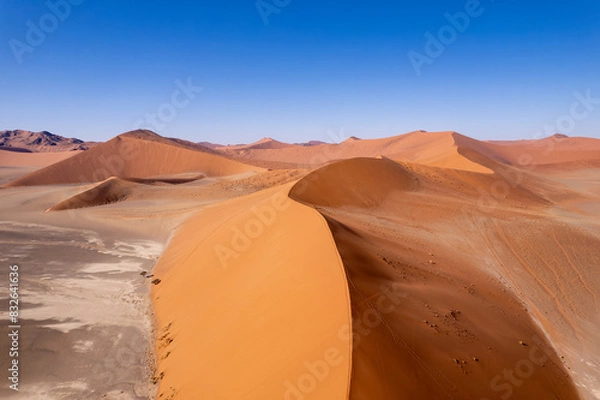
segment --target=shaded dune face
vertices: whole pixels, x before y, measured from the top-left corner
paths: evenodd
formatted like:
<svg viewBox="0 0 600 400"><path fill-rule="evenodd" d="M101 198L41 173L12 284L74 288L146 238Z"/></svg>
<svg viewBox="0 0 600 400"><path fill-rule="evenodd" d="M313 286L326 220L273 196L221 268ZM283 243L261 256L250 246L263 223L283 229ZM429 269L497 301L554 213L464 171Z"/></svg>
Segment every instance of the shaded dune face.
<svg viewBox="0 0 600 400"><path fill-rule="evenodd" d="M76 209L104 205L118 202L124 200L131 195L135 187L135 183L117 178L111 178L93 187L63 201L48 209L48 211L59 211L71 209Z"/></svg>
<svg viewBox="0 0 600 400"><path fill-rule="evenodd" d="M306 204L313 204L327 220L342 259L348 280L353 322L352 374L350 388L350 399L498 399L576 399L580 398L568 370L556 349L566 349L567 338L552 334L552 323L560 321L561 313L540 321L540 315L559 309L564 295L547 282L531 282L539 275L546 279L575 279L591 259L574 262L574 269L561 268L560 259L549 255L544 261L565 275L552 275L542 260L524 264L533 268L528 275L523 275L524 266L516 260L532 251L519 249L498 238L507 228L516 229L509 221L522 217L525 209L532 213L531 220L540 220L550 203L534 193L536 187L513 188L513 198L494 205L495 212L480 207L477 187L503 177L462 171L446 172L421 166L392 168L389 160L355 159L332 164L305 177L290 192L290 197ZM541 253L557 247L550 236L536 236L535 244ZM557 229L564 229L549 219L547 223ZM571 296L576 296L577 288L567 288ZM588 300L582 298L579 313ZM512 251L513 258L500 255ZM363 172L343 175L351 170Z"/></svg>
<svg viewBox="0 0 600 400"><path fill-rule="evenodd" d="M123 201L136 194L136 189L142 185L173 185L187 183L203 178L202 174L194 178L164 178L144 179L138 178L124 179L113 177L108 179L89 188L74 196L68 198L51 207L46 211L59 211L99 206L106 205Z"/></svg>
<svg viewBox="0 0 600 400"><path fill-rule="evenodd" d="M215 154L212 150L199 151L200 147L190 147L175 141L163 138L150 132L142 131L137 131L130 133L124 134L84 152L36 171L9 183L5 186L23 186L80 183L96 182L104 180L114 176L121 178L148 178L156 176L195 172L204 174L208 176L222 176L262 170Z"/></svg>

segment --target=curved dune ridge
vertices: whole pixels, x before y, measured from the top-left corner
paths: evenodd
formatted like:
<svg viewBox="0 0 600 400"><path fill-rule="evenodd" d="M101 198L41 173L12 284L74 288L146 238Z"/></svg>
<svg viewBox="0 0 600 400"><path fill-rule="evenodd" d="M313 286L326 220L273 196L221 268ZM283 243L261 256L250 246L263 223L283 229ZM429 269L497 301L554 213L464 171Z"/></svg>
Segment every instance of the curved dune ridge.
<svg viewBox="0 0 600 400"><path fill-rule="evenodd" d="M113 177L95 185L91 188L86 190L59 203L48 209L47 212L84 208L110 204L122 201L131 195L136 185L134 182L114 177Z"/></svg>
<svg viewBox="0 0 600 400"><path fill-rule="evenodd" d="M500 202L493 205L494 211L481 206L476 189L495 179L488 175L463 171L451 173L422 166L408 166L410 178L418 178L419 190L405 190L404 179L375 173L354 180L344 173L350 165L366 167L366 160L350 160L327 166L303 178L289 193L297 201L314 205L327 220L344 264L349 285L353 323L353 349L350 399L397 399L400 392L403 398L489 399L494 398L557 398L572 399L585 398L599 388L594 367L600 348L595 338L600 322L595 288L600 287L600 278L593 270L600 257L600 238L592 232L581 231L581 224L568 219L555 221L556 216L545 212L547 203L539 200L537 182L523 178L517 205L528 200L529 209ZM377 185L387 194L394 184L403 192L391 202L364 202L362 193L377 193ZM354 209L341 208L340 195L353 200ZM340 192L340 187L351 180L355 188ZM578 254L578 242L588 250L588 254ZM371 167L380 168L384 165L370 160ZM384 298L396 299L392 304L378 301Z"/></svg>
<svg viewBox="0 0 600 400"><path fill-rule="evenodd" d="M157 376L160 380L158 398L204 399L261 399L268 400L314 398L325 399L348 399L350 367L350 313L347 283L340 258L324 219L315 210L288 199L288 185L284 188L270 189L203 210L186 222L177 232L155 268L155 275L160 281L152 290L157 322Z"/></svg>
<svg viewBox="0 0 600 400"><path fill-rule="evenodd" d="M136 193L136 188L141 185L158 185L163 184L170 185L187 183L202 179L203 175L186 178L166 177L162 178L142 179L139 178L127 179L112 177L93 186L76 195L64 200L45 211L49 212L92 207L105 205L123 201Z"/></svg>
<svg viewBox="0 0 600 400"><path fill-rule="evenodd" d="M10 182L7 186L27 186L93 182L102 181L113 176L124 178L147 178L155 176L191 172L202 173L208 176L222 176L262 170L261 168L251 166L217 155L211 150L200 151L200 146L193 147L161 137L149 131L136 131L123 134L105 143L96 146L91 149Z"/></svg>
<svg viewBox="0 0 600 400"><path fill-rule="evenodd" d="M348 160L337 162L321 168L309 174L294 186L290 192L292 198L301 200L314 205L329 207L353 206L364 207L372 207L382 204L393 192L419 189L418 179L409 171L400 165L390 160L383 158L378 159L362 158Z"/></svg>

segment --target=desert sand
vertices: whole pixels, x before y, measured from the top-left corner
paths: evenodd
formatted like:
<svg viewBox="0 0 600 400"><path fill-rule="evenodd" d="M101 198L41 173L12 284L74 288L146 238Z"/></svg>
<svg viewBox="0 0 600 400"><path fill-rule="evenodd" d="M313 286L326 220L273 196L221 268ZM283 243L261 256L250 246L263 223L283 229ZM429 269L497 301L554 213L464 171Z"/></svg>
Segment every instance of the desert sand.
<svg viewBox="0 0 600 400"><path fill-rule="evenodd" d="M24 328L30 327L25 364L44 354L44 365L58 365L52 372L42 366L24 384L32 398L109 398L302 400L307 399L600 399L600 140L559 135L539 140L482 142L454 132L415 132L383 139L349 139L339 144L293 145L267 138L248 145L219 146L166 139L148 131L134 131L49 165L31 165L25 158L39 153L13 153L16 158L0 159L6 172L0 189L4 262L30 266L30 306L23 309ZM110 354L128 353L130 374L118 381ZM66 248L75 251L77 263L70 263ZM35 343L55 344L50 353ZM93 373L84 365L101 360Z"/></svg>

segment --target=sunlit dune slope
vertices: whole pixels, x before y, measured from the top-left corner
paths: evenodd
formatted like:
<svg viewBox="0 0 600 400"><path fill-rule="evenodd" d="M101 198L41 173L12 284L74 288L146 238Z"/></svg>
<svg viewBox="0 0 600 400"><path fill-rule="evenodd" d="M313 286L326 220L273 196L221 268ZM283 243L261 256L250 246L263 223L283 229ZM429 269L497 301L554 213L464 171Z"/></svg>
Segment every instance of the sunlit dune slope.
<svg viewBox="0 0 600 400"><path fill-rule="evenodd" d="M155 269L155 278L161 279L152 292L157 321L157 352L160 383L158 398L203 399L246 399L275 400L285 398L345 399L348 395L350 366L350 314L347 283L339 256L325 220L314 210L287 198L288 185L284 188L271 189L202 210L179 229Z"/></svg>
<svg viewBox="0 0 600 400"><path fill-rule="evenodd" d="M546 200L533 179L525 179L490 205L482 204L480 192L496 182L508 182L509 177L405 164L418 185L418 190L407 190L404 173L394 178L385 173L386 165L360 160L349 160L330 165L303 178L290 192L291 197L307 204L313 203L328 221L346 270L354 323L351 399L387 399L408 398L431 399L557 398L570 399L587 398L600 388L597 380L599 347L594 338L600 324L595 294L600 284L597 268L600 258L600 240L593 225L585 225L572 217L561 219L556 214L558 208ZM338 184L349 179L342 172L349 161L355 169L375 167L368 175L357 174L352 182L352 196L340 208ZM374 192L378 184L388 196L376 203L362 201ZM379 301L391 293L396 300L393 304ZM383 179L377 180L376 168L380 168ZM581 246L588 249L587 255L577 251ZM389 190L395 183L398 190Z"/></svg>
<svg viewBox="0 0 600 400"><path fill-rule="evenodd" d="M260 168L251 166L216 155L213 150L199 151L200 146L192 147L159 136L149 131L135 131L124 134L84 152L10 182L7 186L23 186L95 182L107 179L112 176L124 178L146 178L154 176L191 172L202 173L208 176L221 176L261 170Z"/></svg>

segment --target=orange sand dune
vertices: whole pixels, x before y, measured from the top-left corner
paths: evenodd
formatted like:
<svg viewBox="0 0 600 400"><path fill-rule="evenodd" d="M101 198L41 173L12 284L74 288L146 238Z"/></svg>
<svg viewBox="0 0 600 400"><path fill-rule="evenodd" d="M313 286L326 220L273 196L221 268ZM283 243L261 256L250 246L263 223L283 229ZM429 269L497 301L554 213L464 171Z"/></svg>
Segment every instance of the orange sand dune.
<svg viewBox="0 0 600 400"><path fill-rule="evenodd" d="M47 153L26 153L3 150L0 149L0 166L17 167L44 167L67 159L83 152L81 151L49 152Z"/></svg>
<svg viewBox="0 0 600 400"><path fill-rule="evenodd" d="M64 200L50 208L46 211L58 211L91 207L105 205L123 201L139 193L135 189L143 185L169 185L187 183L195 181L200 177L180 178L126 179L112 177L100 183L96 184L80 193Z"/></svg>
<svg viewBox="0 0 600 400"><path fill-rule="evenodd" d="M508 195L486 205L477 193L488 185L506 179L500 176L411 165L405 166L418 183L418 190L407 190L405 175L393 177L383 174L352 175L354 171L368 168L364 160L349 160L330 165L303 178L290 192L291 197L305 203L313 203L328 221L347 272L354 323L351 399L444 398L459 399L530 398L588 398L599 393L598 371L600 347L595 338L600 327L597 293L600 277L594 269L600 261L598 226L587 222L587 216L557 218L558 209L538 195L547 187L525 172L518 187L510 188ZM376 303L385 291L392 291L398 300L395 307ZM365 203L378 184L387 198ZM338 187L348 180L348 176L356 176L347 192ZM387 189L396 182L398 190Z"/></svg>
<svg viewBox="0 0 600 400"><path fill-rule="evenodd" d="M293 163L305 167L318 167L332 161L358 157L371 157L384 156L401 161L417 162L428 165L489 173L493 172L487 168L468 159L459 154L456 139L457 134L453 132L439 132L431 133L419 131L403 135L381 139L360 140L352 137L340 144L324 144L317 146L299 146L275 149L253 149L227 153L232 154L243 160L255 160Z"/></svg>
<svg viewBox="0 0 600 400"><path fill-rule="evenodd" d="M48 209L47 211L58 211L90 207L114 203L125 200L132 192L136 185L134 182L112 177L78 194L63 201Z"/></svg>
<svg viewBox="0 0 600 400"><path fill-rule="evenodd" d="M276 188L231 201L199 212L179 229L155 269L155 277L161 281L152 290L158 324L157 335L158 376L160 381L158 398L203 399L258 399L265 400L310 398L329 399L343 399L348 397L350 365L350 314L347 284L337 250L323 218L313 210L290 200L286 195L288 189Z"/></svg>
<svg viewBox="0 0 600 400"><path fill-rule="evenodd" d="M341 207L347 205L365 207L372 207L380 205L394 192L400 192L417 189L419 185L417 179L409 170L394 162L386 159L357 158L331 164L315 171L300 181L291 192L292 196L314 205L329 207Z"/></svg>
<svg viewBox="0 0 600 400"><path fill-rule="evenodd" d="M281 163L292 163L302 167L318 167L330 162L348 158L385 156L397 161L419 163L424 165L486 173L492 173L493 166L499 163L523 167L534 165L585 160L600 160L600 140L589 138L570 138L559 135L539 140L504 142L486 142L470 138L455 132L431 132L417 131L388 138L363 140L355 138L351 138L339 144L324 144L317 146L298 146L271 148L231 148L226 152L242 160Z"/></svg>
<svg viewBox="0 0 600 400"><path fill-rule="evenodd" d="M200 151L200 146L193 147L163 138L149 131L136 131L122 135L75 156L42 169L10 182L7 186L23 186L93 182L105 180L113 176L124 178L146 178L154 176L189 172L202 173L208 176L220 176L237 174L252 171L259 171L263 169L231 160L215 154L212 150Z"/></svg>
<svg viewBox="0 0 600 400"><path fill-rule="evenodd" d="M545 190L546 186L551 186L553 195L561 194L564 198L571 194L570 190L554 182L547 182L536 175L532 175L526 171L519 171L518 182L510 180L515 176L514 169L507 167L493 174L442 168L410 163L397 163L384 157L379 159L359 158L339 161L313 171L297 183L291 192L291 196L313 205L325 207L359 206L364 207L377 207L393 210L406 191L417 192L422 185L427 185L428 192L438 194L442 198L451 198L455 201L462 201L466 198L475 199L478 205L484 205L502 203L505 207L524 208L531 206L548 206L553 202ZM523 186L522 181L535 185L536 193Z"/></svg>

